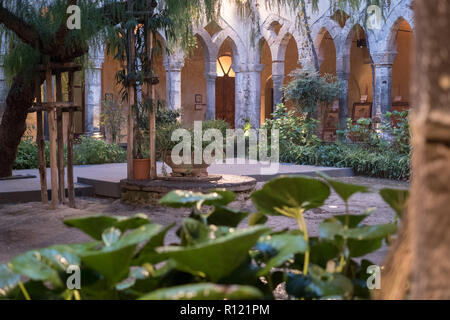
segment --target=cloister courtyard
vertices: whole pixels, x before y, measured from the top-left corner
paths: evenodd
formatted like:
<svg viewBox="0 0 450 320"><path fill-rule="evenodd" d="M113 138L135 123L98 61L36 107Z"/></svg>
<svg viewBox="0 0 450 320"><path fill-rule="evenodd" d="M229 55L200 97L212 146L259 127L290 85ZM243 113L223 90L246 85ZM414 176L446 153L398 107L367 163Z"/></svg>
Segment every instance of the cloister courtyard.
<svg viewBox="0 0 450 320"><path fill-rule="evenodd" d="M449 225L450 178L448 92L450 88L449 43L438 36L450 32L450 5L447 1L403 0L358 1L350 0L209 0L187 1L165 0L73 0L23 1L0 1L0 300L293 300L298 304L311 300L357 300L450 299Z"/></svg>

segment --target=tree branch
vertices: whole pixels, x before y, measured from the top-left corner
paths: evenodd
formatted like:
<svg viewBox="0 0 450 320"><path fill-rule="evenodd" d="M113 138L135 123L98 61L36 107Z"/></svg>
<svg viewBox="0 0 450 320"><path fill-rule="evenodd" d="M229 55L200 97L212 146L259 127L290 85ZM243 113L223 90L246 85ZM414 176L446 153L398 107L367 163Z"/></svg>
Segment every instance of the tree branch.
<svg viewBox="0 0 450 320"><path fill-rule="evenodd" d="M15 33L23 42L38 50L42 47L41 39L39 33L31 26L23 20L15 15L10 11L2 6L2 2L0 2L0 23L4 25L8 29Z"/></svg>

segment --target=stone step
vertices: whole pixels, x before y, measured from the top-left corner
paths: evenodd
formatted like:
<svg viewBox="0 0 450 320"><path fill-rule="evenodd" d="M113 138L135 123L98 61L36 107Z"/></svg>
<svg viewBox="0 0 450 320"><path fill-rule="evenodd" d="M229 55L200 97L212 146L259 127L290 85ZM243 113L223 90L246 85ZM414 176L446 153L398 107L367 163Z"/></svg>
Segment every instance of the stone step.
<svg viewBox="0 0 450 320"><path fill-rule="evenodd" d="M0 193L0 204L16 203L39 202L41 201L41 193L40 189L33 190L13 191L8 191L3 189ZM75 183L74 188L75 186L75 196L77 197L90 196L94 196L94 188L90 185L79 183ZM51 189L48 189L48 195L50 201L51 199ZM66 197L67 195L67 187L66 189Z"/></svg>

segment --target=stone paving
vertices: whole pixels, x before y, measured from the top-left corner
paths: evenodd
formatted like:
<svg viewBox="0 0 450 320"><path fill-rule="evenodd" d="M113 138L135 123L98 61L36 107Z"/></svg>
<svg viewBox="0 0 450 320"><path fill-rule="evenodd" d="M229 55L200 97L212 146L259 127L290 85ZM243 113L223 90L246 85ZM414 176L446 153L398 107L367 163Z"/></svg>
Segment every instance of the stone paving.
<svg viewBox="0 0 450 320"><path fill-rule="evenodd" d="M78 177L83 177L113 182L119 182L126 177L126 163L114 163L116 164L86 165L74 166L74 177L76 182ZM37 177L31 179L11 180L0 181L0 193L6 191L40 190L39 173L37 169L30 169L28 170L14 170L13 175L33 175ZM207 170L211 174L247 175L248 176L260 175L262 170L268 166L261 164L245 164L245 166L237 164L212 164ZM340 171L347 176L350 175L348 169L341 169L322 167L287 164L278 164L277 172L281 174L291 174L295 173L299 174L312 173L317 171L332 172ZM158 173L161 174L162 170L162 163L158 161L157 166ZM47 169L47 185L50 186L50 169ZM166 167L167 171L170 172L170 168Z"/></svg>

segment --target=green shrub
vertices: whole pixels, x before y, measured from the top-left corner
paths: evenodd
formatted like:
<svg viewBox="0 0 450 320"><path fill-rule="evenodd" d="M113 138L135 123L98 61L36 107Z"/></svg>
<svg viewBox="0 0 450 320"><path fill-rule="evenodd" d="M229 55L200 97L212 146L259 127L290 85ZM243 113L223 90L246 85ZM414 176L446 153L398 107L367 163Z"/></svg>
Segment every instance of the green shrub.
<svg viewBox="0 0 450 320"><path fill-rule="evenodd" d="M374 210L370 209L357 215L346 212L321 222L318 237L310 237L304 216L305 212L323 206L333 189L346 204L354 194L368 192L366 187L341 183L324 176L325 181L300 177L282 178L271 181L250 196L258 213L240 212L227 206L236 198L231 191L220 190L207 194L182 191L173 191L160 200L160 204L176 208L192 208L191 215L183 221L177 233L178 243L164 247L164 240L168 232L174 225L167 227L152 223L145 214L129 217L93 216L65 220L65 225L81 230L92 238L91 243L58 245L25 253L0 266L0 299L34 300L43 299L88 300L123 299L162 300L193 299L201 300L248 299L274 299L274 292L280 283L285 283L289 298L301 300L330 299L370 299L368 267L375 264L361 258L381 248L397 231L397 223L365 226L364 222ZM408 197L408 191L380 190L381 197L396 211L399 220ZM284 216L299 224L297 230L276 231L265 225L269 216ZM66 271L75 266L81 272L80 288L69 290L66 282L73 284L72 274ZM247 217L249 228L237 228Z"/></svg>
<svg viewBox="0 0 450 320"><path fill-rule="evenodd" d="M176 122L172 123L163 124L158 127L156 131L156 148L157 158L162 160L165 155L172 150L172 148L179 144L181 141L172 141L172 135L174 131L179 129L183 129L187 130L190 134L191 140L191 147L194 148L194 130L191 128L187 128L180 123ZM225 144L226 140L226 132L229 128L229 124L223 120L207 120L202 122L202 136L206 131L210 129L214 129L219 130L222 134L223 140ZM209 145L212 141L202 141L202 147L203 149ZM146 136L145 140L149 140L148 136ZM144 154L150 154L147 150Z"/></svg>
<svg viewBox="0 0 450 320"><path fill-rule="evenodd" d="M82 137L80 144L75 145L74 150L74 164L77 165L100 164L111 163L118 163L126 161L126 151L118 145L114 144L109 144L102 140L97 140L90 137Z"/></svg>
<svg viewBox="0 0 450 320"><path fill-rule="evenodd" d="M280 144L280 161L304 165L310 165L332 167L345 167L352 168L355 174L373 177L402 180L410 179L410 136L407 112L395 112L384 115L390 121L385 121L380 133L372 129L372 119L359 119L354 125L350 118L347 122L347 130L339 133L346 137L348 142L327 143L320 140L315 134L317 124L316 120L299 117L295 112L288 112L282 104L277 109L273 114L273 120L267 120L263 128L270 130L275 128L279 130ZM391 121L393 116L397 118L397 126L393 126Z"/></svg>
<svg viewBox="0 0 450 320"><path fill-rule="evenodd" d="M29 169L34 169L38 168L38 158L37 145L35 141L30 137L24 137L18 147L17 155L13 167L14 170ZM49 161L49 144L47 141L45 144L45 150L47 166L48 168L50 164Z"/></svg>
<svg viewBox="0 0 450 320"><path fill-rule="evenodd" d="M297 69L290 73L290 76L294 78L282 88L285 100L291 101L298 112L305 114L310 114L316 112L318 104L321 103L329 104L335 100L339 93L339 81L335 76L328 74L322 75L313 69Z"/></svg>
<svg viewBox="0 0 450 320"><path fill-rule="evenodd" d="M80 143L74 145L74 155L73 159L74 165L104 164L107 163L118 163L126 161L126 151L118 145L114 144L109 144L102 140L97 140L90 137L80 137ZM18 148L18 153L14 165L14 170L27 169L34 169L38 168L37 144L29 138L22 140ZM48 141L45 142L46 164L48 168L50 166L49 153L49 143ZM67 152L67 148L65 148L65 155Z"/></svg>
<svg viewBox="0 0 450 320"><path fill-rule="evenodd" d="M355 174L373 177L401 180L408 180L410 177L410 155L400 154L390 149L382 151L374 148L367 148L365 145L340 143L322 143L311 146L298 146L292 145L287 151L280 155L280 161L305 165L309 165L345 168L352 168Z"/></svg>
<svg viewBox="0 0 450 320"><path fill-rule="evenodd" d="M398 112L400 111L394 111L392 112L388 112L385 116L386 120L381 129L392 137L392 148L396 150L402 154L411 154L411 135L409 121L409 111ZM391 125L393 119L398 120L396 126Z"/></svg>
<svg viewBox="0 0 450 320"><path fill-rule="evenodd" d="M284 144L307 145L315 144L320 141L318 137L315 134L317 127L318 121L314 119L309 119L304 116L299 115L294 111L288 111L284 104L279 104L272 115L273 119L267 119L262 127L270 132L270 130L275 129L279 130L280 143ZM267 136L271 136L269 132Z"/></svg>

